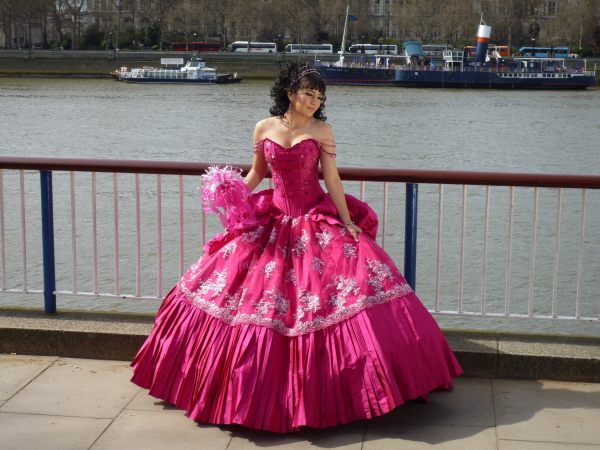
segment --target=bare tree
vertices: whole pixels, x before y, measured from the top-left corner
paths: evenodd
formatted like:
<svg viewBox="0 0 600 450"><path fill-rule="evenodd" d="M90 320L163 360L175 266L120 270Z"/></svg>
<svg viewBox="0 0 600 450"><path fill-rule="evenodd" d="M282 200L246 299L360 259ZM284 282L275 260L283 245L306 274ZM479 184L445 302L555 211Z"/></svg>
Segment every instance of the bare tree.
<svg viewBox="0 0 600 450"><path fill-rule="evenodd" d="M53 23L55 28L58 35L58 40L63 42L64 38L64 32L66 17L66 0L56 0L50 2L50 9L49 14Z"/></svg>
<svg viewBox="0 0 600 450"><path fill-rule="evenodd" d="M75 49L78 48L78 40L79 30L82 14L82 10L86 0L64 0L64 4L67 18L71 25L71 49Z"/></svg>
<svg viewBox="0 0 600 450"><path fill-rule="evenodd" d="M121 30L122 15L125 10L127 6L126 0L112 0L111 4L112 8L113 16L112 20L115 39L115 46L117 47L119 46Z"/></svg>
<svg viewBox="0 0 600 450"><path fill-rule="evenodd" d="M480 16L480 11L474 11L471 0L446 0L438 9L436 21L439 27L439 38L445 43L457 47L466 43L475 41L476 38L477 26Z"/></svg>
<svg viewBox="0 0 600 450"><path fill-rule="evenodd" d="M439 35L439 26L437 14L438 4L435 0L406 0L399 8L398 14L395 18L398 29L403 30L403 38L413 39L425 42L431 42L438 39Z"/></svg>
<svg viewBox="0 0 600 450"><path fill-rule="evenodd" d="M235 12L238 1L236 0L205 0L205 7L207 16L209 17L221 39L221 40L224 47L230 40L230 36L234 36L236 27Z"/></svg>
<svg viewBox="0 0 600 450"><path fill-rule="evenodd" d="M316 13L318 10L318 0L284 0L280 3L280 7L283 14L283 22L290 31L294 42L303 43L308 41L314 39L317 34L318 28L318 16Z"/></svg>
<svg viewBox="0 0 600 450"><path fill-rule="evenodd" d="M345 20L346 7L348 2L344 0L321 0L319 5L320 13L320 28L332 43L337 43L341 44L342 37Z"/></svg>
<svg viewBox="0 0 600 450"><path fill-rule="evenodd" d="M594 33L600 17L600 5L594 0L571 0L565 4L555 17L548 25L548 37L552 45L567 44L581 53L583 49L591 47L594 40Z"/></svg>
<svg viewBox="0 0 600 450"><path fill-rule="evenodd" d="M159 31L158 42L159 50L163 51L164 35L168 22L168 18L178 1L179 0L140 0L141 7L141 11L143 11L143 16L149 23L157 26Z"/></svg>

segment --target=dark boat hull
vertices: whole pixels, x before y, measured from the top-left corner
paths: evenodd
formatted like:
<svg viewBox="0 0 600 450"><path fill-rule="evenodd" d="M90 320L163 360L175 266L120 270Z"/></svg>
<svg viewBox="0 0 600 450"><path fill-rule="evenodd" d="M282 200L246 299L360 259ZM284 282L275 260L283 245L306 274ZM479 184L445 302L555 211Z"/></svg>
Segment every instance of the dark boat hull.
<svg viewBox="0 0 600 450"><path fill-rule="evenodd" d="M235 77L226 77L222 78L220 77L215 80L176 79L145 78L122 78L119 80L131 83L140 83L163 84L230 84L237 83L241 82L242 78Z"/></svg>
<svg viewBox="0 0 600 450"><path fill-rule="evenodd" d="M466 71L458 70L385 69L371 68L335 67L319 66L319 70L322 76L328 84L347 85L392 86L428 88L463 88L486 89L583 89L595 85L596 81L593 76L576 73L533 73L482 71L470 70Z"/></svg>

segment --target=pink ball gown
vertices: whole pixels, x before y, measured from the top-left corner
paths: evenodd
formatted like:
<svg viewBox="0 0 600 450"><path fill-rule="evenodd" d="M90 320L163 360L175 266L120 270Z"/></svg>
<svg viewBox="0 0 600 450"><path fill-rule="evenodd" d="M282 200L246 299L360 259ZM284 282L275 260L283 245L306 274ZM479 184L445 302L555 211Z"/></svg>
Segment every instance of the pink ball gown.
<svg viewBox="0 0 600 450"><path fill-rule="evenodd" d="M315 139L306 139L288 149L266 138L257 151L262 151L272 171L275 189L255 193L249 198L257 220L252 225L224 231L206 244L204 254L187 272L166 297L156 317L155 326L133 362L133 382L149 390L149 394L181 408L195 421L216 424L239 424L251 428L285 433L305 427L323 428L382 415L404 403L438 389L451 389L452 379L462 372L439 327L399 272L390 257L375 243L377 218L370 206L347 194L352 220L364 230L357 243L340 222L335 205L319 184L318 167L321 146Z"/></svg>

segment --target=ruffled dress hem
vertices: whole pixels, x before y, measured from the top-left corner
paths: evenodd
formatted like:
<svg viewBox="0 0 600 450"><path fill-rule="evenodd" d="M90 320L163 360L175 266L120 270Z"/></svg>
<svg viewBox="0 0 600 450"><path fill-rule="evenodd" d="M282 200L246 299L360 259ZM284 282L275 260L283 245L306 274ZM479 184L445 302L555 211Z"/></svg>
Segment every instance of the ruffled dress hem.
<svg viewBox="0 0 600 450"><path fill-rule="evenodd" d="M462 371L437 325L414 294L363 310L345 320L312 333L289 337L269 328L246 323L231 325L205 313L186 298L184 294L175 289L167 296L157 316L155 329L132 363L134 370L133 383L149 390L149 394L186 411L186 415L197 422L219 425L237 425L279 433L297 431L303 428L325 428L380 416L409 401L425 395L436 389L451 389L453 377L460 375ZM419 330L415 328L413 321L419 324Z"/></svg>

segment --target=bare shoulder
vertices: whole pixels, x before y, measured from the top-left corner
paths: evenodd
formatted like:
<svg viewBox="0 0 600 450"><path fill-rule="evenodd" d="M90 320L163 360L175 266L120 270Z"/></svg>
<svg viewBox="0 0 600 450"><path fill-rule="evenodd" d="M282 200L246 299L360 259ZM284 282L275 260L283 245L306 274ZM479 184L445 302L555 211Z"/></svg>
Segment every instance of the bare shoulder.
<svg viewBox="0 0 600 450"><path fill-rule="evenodd" d="M261 140L268 136L270 132L276 124L276 117L268 117L257 122L254 131L254 141L256 142Z"/></svg>
<svg viewBox="0 0 600 450"><path fill-rule="evenodd" d="M333 131L331 126L328 122L317 120L313 126L313 134L316 139L320 141L327 142L334 142L335 140Z"/></svg>

